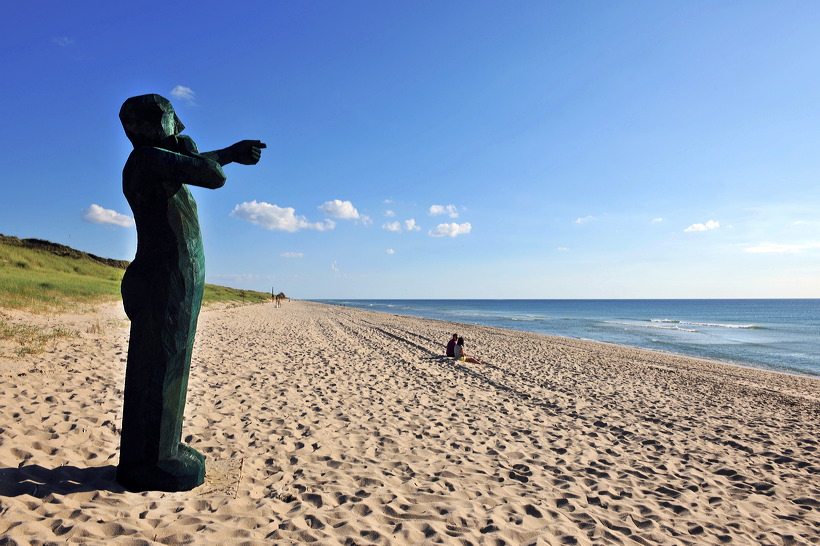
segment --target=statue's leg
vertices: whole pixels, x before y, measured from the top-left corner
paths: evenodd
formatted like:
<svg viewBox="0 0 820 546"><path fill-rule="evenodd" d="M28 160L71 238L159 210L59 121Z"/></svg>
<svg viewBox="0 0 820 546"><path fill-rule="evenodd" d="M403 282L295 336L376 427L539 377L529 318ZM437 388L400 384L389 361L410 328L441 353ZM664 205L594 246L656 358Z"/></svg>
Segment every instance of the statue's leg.
<svg viewBox="0 0 820 546"><path fill-rule="evenodd" d="M191 489L203 483L205 470L204 456L188 446L181 444L181 431L194 333L189 330L191 313L180 313L164 307L160 313L155 309L143 308L132 317L126 377L120 460L117 472L117 480L131 490L139 491L152 490L179 491Z"/></svg>

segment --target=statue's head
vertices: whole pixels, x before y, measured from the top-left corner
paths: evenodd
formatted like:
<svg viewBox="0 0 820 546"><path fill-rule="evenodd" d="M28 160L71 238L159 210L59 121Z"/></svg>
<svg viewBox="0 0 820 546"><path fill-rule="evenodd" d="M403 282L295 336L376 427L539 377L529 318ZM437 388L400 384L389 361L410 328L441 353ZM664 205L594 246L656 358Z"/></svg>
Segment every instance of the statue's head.
<svg viewBox="0 0 820 546"><path fill-rule="evenodd" d="M177 116L170 102L165 98L156 94L148 94L129 98L122 105L119 116L125 131L126 135L135 147L144 146L156 146L169 136L178 134L185 128Z"/></svg>

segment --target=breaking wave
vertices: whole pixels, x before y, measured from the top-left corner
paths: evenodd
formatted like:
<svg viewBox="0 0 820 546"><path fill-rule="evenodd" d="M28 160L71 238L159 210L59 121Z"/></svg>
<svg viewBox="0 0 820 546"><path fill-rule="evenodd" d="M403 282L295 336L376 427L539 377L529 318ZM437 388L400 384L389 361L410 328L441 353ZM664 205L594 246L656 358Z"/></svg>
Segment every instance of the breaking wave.
<svg viewBox="0 0 820 546"><path fill-rule="evenodd" d="M677 324L681 324L693 326L711 327L735 329L766 329L756 325L743 325L719 323L697 322L685 321L669 319L650 319L650 322L656 323Z"/></svg>

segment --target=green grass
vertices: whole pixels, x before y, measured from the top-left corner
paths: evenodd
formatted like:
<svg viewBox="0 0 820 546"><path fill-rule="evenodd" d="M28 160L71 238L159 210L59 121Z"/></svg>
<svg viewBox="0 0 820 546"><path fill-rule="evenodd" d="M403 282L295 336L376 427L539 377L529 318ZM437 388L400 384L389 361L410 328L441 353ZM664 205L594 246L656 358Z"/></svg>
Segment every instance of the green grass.
<svg viewBox="0 0 820 546"><path fill-rule="evenodd" d="M222 286L206 284L203 297L203 304L207 305L221 302L245 304L256 303L261 303L270 301L271 297L269 293L258 292L247 290L241 290Z"/></svg>
<svg viewBox="0 0 820 546"><path fill-rule="evenodd" d="M120 284L128 262L102 258L62 245L34 239L20 239L0 234L0 309L16 309L38 314L92 311L97 304L121 300ZM10 324L0 318L0 340L11 346L18 357L39 353L59 338L77 336L77 332L58 328L52 329ZM269 294L206 284L203 299L205 305L219 303L242 304L259 303L271 300Z"/></svg>
<svg viewBox="0 0 820 546"><path fill-rule="evenodd" d="M59 255L47 249L26 245L26 241L21 241L15 238L1 236L0 241L0 307L24 310L37 313L62 312L84 310L103 302L119 299L119 286L125 269L102 263L90 255L78 252L76 256Z"/></svg>
<svg viewBox="0 0 820 546"><path fill-rule="evenodd" d="M97 304L120 299L120 284L128 262L102 258L58 244L32 239L21 239L0 235L0 307L24 310L35 313L75 312L92 309ZM270 300L270 294L206 284L203 301L206 305L216 303L259 303Z"/></svg>

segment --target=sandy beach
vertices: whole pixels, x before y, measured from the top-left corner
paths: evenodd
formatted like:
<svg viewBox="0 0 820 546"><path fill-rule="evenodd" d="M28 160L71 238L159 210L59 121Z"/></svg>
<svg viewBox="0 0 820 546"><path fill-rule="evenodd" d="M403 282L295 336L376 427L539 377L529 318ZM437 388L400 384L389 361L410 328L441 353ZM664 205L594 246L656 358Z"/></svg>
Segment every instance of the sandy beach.
<svg viewBox="0 0 820 546"><path fill-rule="evenodd" d="M0 361L0 544L302 544L779 544L820 544L820 380L755 370L590 342L293 301L278 309L270 304L203 310L194 352L182 438L207 456L206 484L186 493L128 493L115 480L129 323L118 304L107 305L94 314L36 318L14 313L9 320L45 322L78 331L42 354ZM466 338L466 351L484 364L470 364L443 357L444 345L455 331Z"/></svg>

